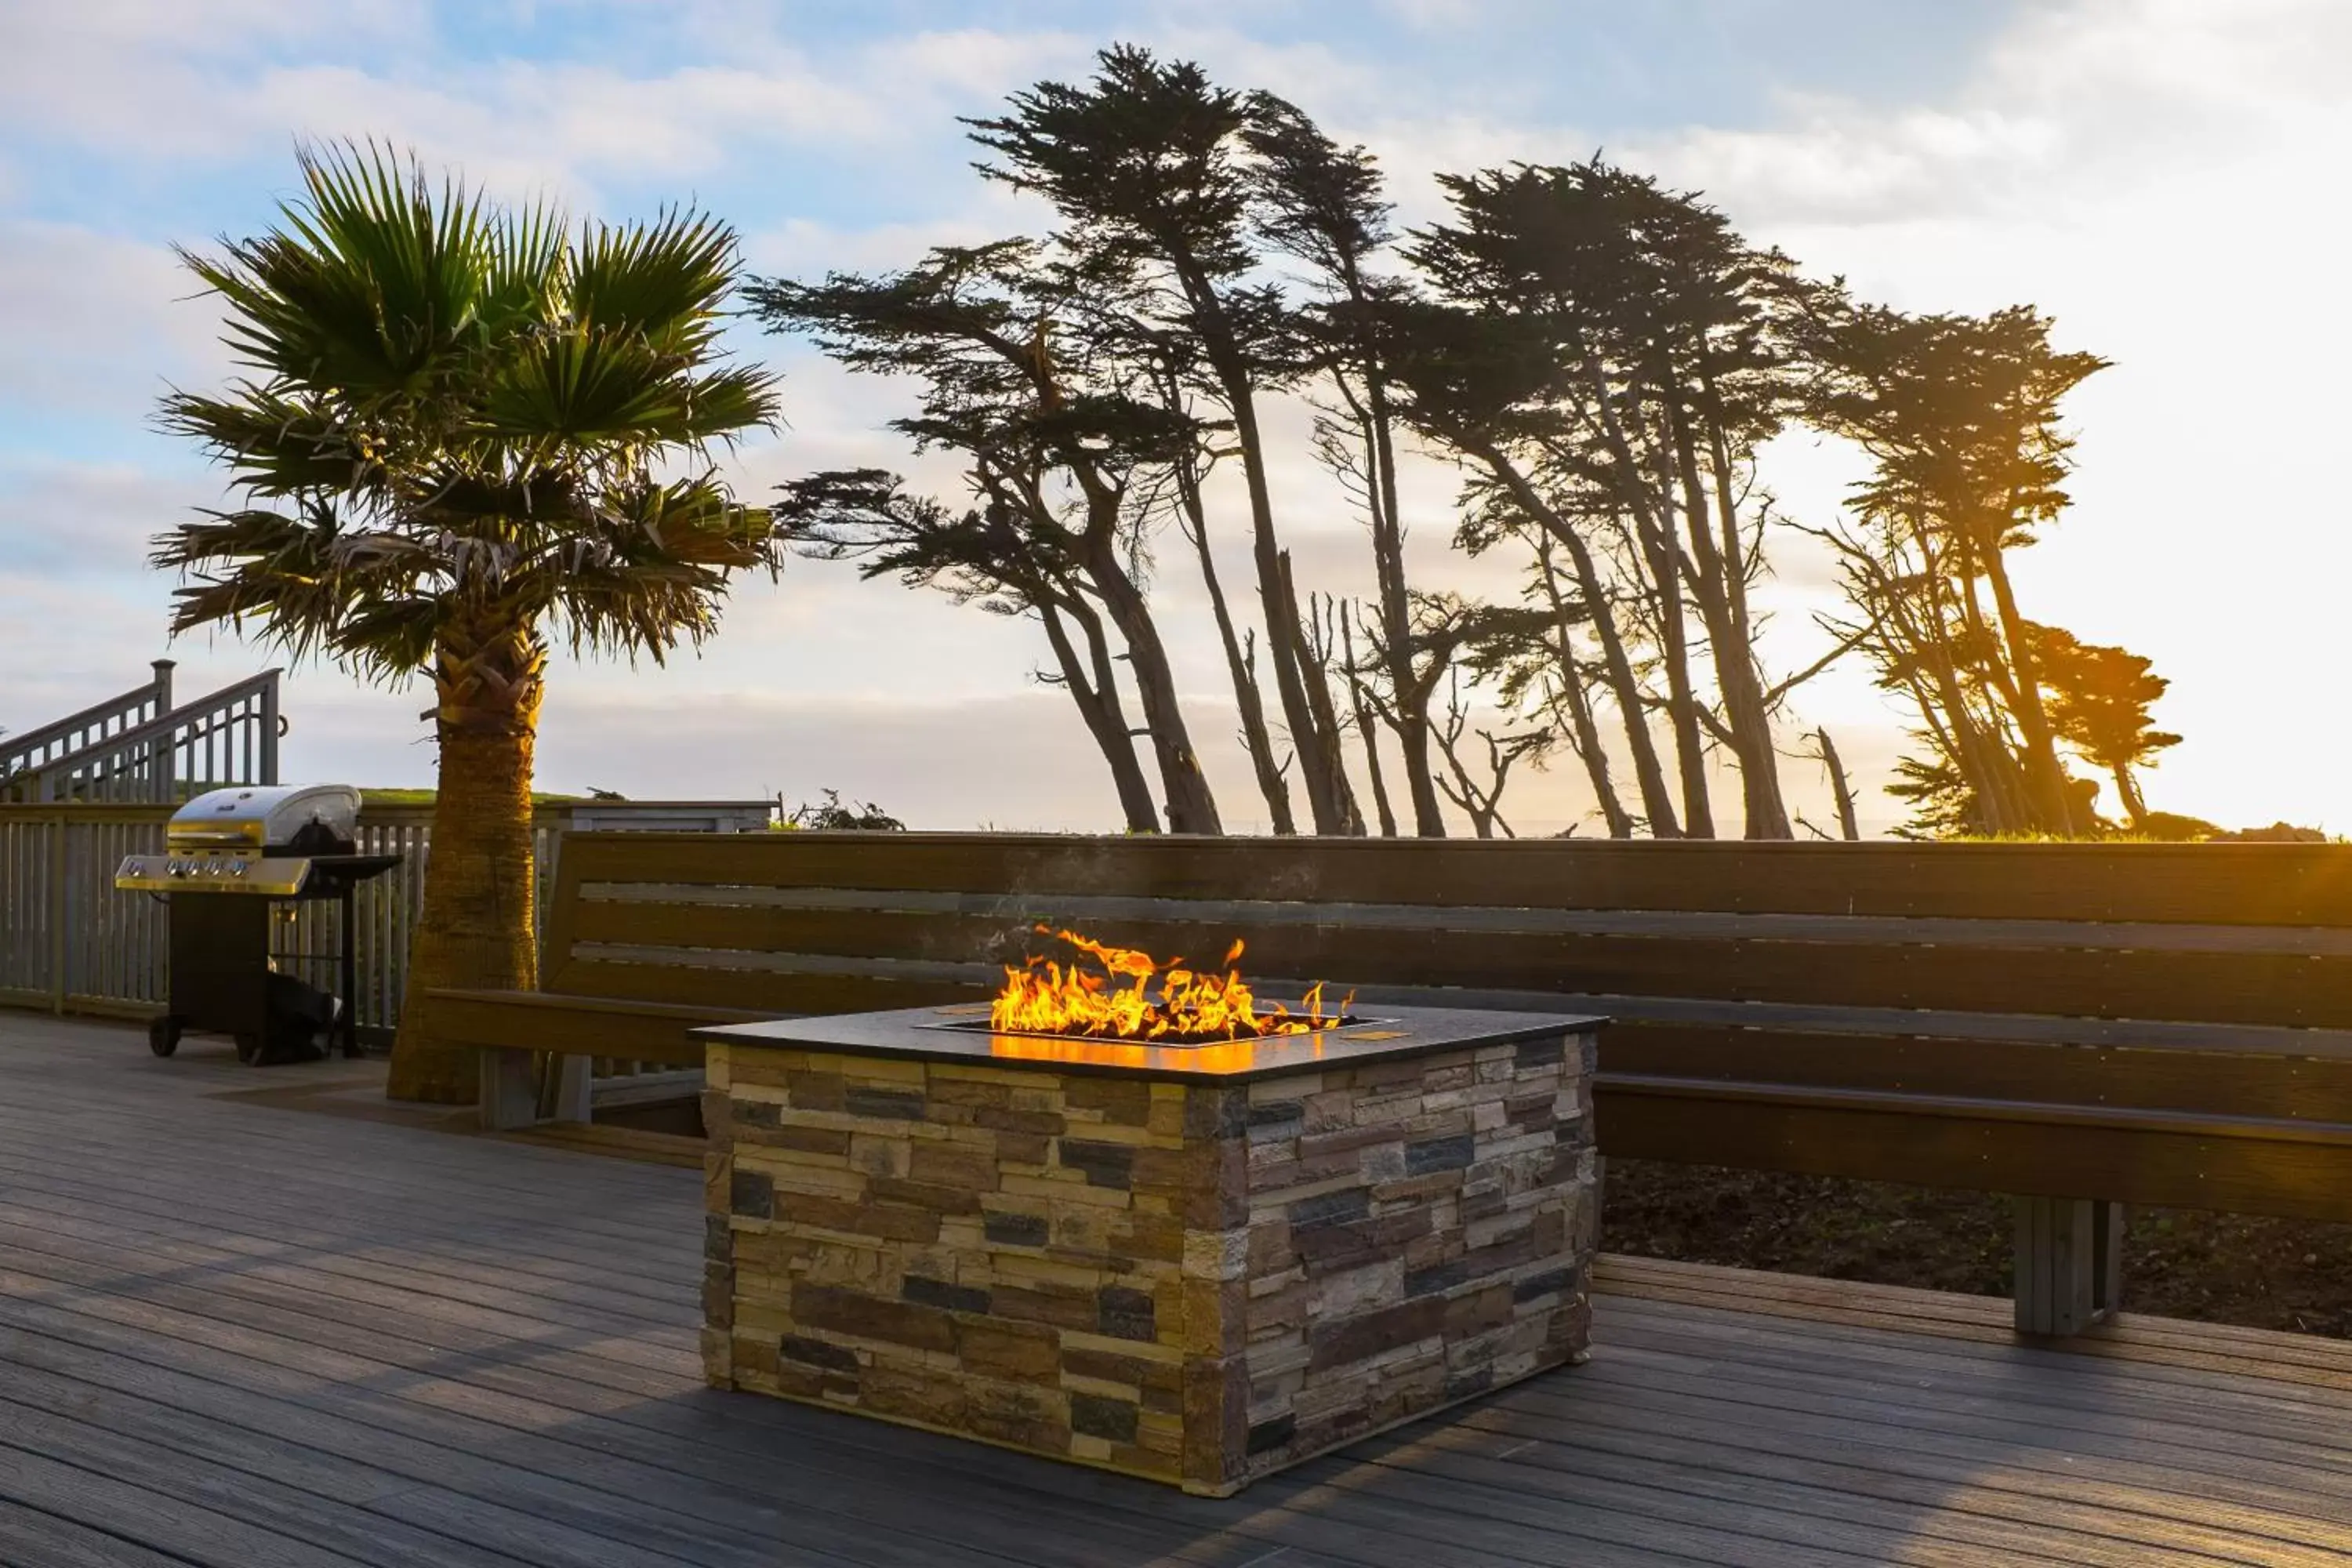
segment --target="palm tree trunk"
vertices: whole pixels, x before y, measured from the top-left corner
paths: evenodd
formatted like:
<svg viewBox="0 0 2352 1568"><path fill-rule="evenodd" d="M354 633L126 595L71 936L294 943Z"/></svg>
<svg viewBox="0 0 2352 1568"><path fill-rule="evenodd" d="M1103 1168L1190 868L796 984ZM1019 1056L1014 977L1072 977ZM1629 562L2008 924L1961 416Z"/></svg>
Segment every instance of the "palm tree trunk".
<svg viewBox="0 0 2352 1568"><path fill-rule="evenodd" d="M402 1019L391 1060L387 1092L390 1099L454 1104L471 1103L478 1095L477 1052L443 1042L434 1034L432 992L436 989L534 990L537 984L531 784L544 651L528 631L500 628L478 638L460 627L446 633L436 662L438 777L420 916L413 942Z"/></svg>

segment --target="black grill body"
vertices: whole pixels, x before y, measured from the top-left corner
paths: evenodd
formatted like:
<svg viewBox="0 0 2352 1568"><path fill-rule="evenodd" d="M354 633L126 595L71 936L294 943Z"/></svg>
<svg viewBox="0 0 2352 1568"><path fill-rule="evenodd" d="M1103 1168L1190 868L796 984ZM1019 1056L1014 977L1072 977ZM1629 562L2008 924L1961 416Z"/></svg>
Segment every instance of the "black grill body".
<svg viewBox="0 0 2352 1568"><path fill-rule="evenodd" d="M357 854L353 835L359 792L343 786L257 787L199 795L173 817L164 856L131 856L117 868L116 887L169 898L169 979L166 1012L150 1025L150 1045L157 1056L172 1056L184 1031L195 1030L232 1036L241 1059L262 1064L317 1058L340 1043L345 1056L357 1056L354 893L357 885L397 865L400 856ZM295 952L277 945L295 906L326 900L339 905L336 949L326 954Z"/></svg>

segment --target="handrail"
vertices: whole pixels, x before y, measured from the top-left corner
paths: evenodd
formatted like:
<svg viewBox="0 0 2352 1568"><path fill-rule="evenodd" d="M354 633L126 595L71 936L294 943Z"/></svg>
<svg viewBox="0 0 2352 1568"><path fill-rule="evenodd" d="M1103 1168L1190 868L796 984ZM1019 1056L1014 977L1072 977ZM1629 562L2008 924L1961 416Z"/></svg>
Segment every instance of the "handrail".
<svg viewBox="0 0 2352 1568"><path fill-rule="evenodd" d="M125 733L129 729L105 730L108 723L129 717L134 725L147 724L172 712L172 673L175 660L152 660L154 674L144 685L102 701L40 729L0 740L0 779L50 765ZM38 756L62 742L68 749L57 756ZM100 731L84 739L85 731Z"/></svg>
<svg viewBox="0 0 2352 1568"><path fill-rule="evenodd" d="M242 765L233 761L226 772L251 773L251 777L206 776L201 782L214 784L277 783L278 693L281 671L274 668L215 691L89 746L7 778L10 790L43 803L72 797L74 784L110 786L131 775L144 778L147 787L139 793L157 801L176 798L180 782L177 752L247 724L257 729Z"/></svg>

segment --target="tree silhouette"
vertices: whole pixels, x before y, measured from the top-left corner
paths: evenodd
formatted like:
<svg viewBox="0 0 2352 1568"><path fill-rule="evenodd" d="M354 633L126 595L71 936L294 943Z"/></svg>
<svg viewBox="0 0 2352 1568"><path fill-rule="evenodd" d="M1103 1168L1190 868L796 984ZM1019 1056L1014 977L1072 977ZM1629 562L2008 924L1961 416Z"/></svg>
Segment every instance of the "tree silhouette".
<svg viewBox="0 0 2352 1568"><path fill-rule="evenodd" d="M1876 649L1882 678L1920 698L1927 732L1949 772L1963 779L1988 828L2069 834L2091 825L2074 820L2077 795L2059 760L2029 624L2018 605L2006 558L2061 515L2069 500L2061 486L2073 441L2059 424L2060 400L2107 363L2094 355L2053 349L2048 319L2023 306L1981 317L1905 314L1824 295L1807 325L1807 346L1818 369L1809 415L1821 427L1853 439L1873 458L1874 473L1853 494L1870 536L1838 539L1859 597L1880 626L1901 611L1908 620L1898 642Z"/></svg>
<svg viewBox="0 0 2352 1568"><path fill-rule="evenodd" d="M1335 399L1317 418L1318 454L1363 506L1372 543L1380 648L1388 663L1389 721L1402 752L1416 835L1441 837L1445 832L1431 756L1430 683L1420 679L1409 658L1412 595L1404 563L1405 527L1398 478L1399 422L1391 390L1383 329L1390 305L1405 295L1405 284L1373 268L1393 235L1378 167L1363 147L1341 148L1290 102L1263 91L1250 94L1244 142L1255 158L1250 170L1257 231L1275 247L1306 264L1318 298L1297 318L1305 353ZM1361 729L1368 771L1381 788L1377 731Z"/></svg>
<svg viewBox="0 0 2352 1568"><path fill-rule="evenodd" d="M905 489L898 477L876 469L826 471L783 485L775 510L779 536L795 552L816 559L854 562L865 579L895 574L905 585L940 588L953 599L1002 616L1034 616L1047 635L1058 672L1049 679L1069 693L1111 771L1129 832L1152 833L1160 826L1153 797L1139 763L1115 673L1117 655L1066 531L1051 521L1040 526L1020 509L995 502L958 511Z"/></svg>
<svg viewBox="0 0 2352 1568"><path fill-rule="evenodd" d="M1607 530L1625 540L1621 558L1657 648L1681 783L1681 832L1713 834L1706 753L1719 740L1738 759L1748 835L1786 838L1791 829L1780 788L1769 694L1757 657L1747 589L1762 568L1761 531L1769 500L1755 487L1755 453L1790 417L1800 385L1795 331L1805 294L1787 257L1748 245L1704 202L1596 160L1569 167L1518 166L1440 179L1454 205L1453 217L1417 235L1407 252L1449 299L1543 346L1557 368L1539 405L1522 410L1526 445L1514 465L1551 500L1534 517L1575 525L1591 544ZM1696 647L1710 653L1717 710L1704 696L1692 665ZM1662 832L1675 829L1644 778L1645 807ZM1645 742L1635 741L1637 773L1646 773ZM1704 636L1694 637L1685 622L1696 608Z"/></svg>
<svg viewBox="0 0 2352 1568"><path fill-rule="evenodd" d="M1456 456L1469 475L1457 543L1475 553L1495 540L1533 531L1551 539L1567 561L1578 602L1594 605L1612 605L1608 565L1591 513L1599 502L1585 487L1554 484L1549 450L1572 437L1577 417L1567 405L1563 371L1550 343L1506 317L1451 304L1413 302L1391 310L1390 369L1402 393L1402 416L1423 437ZM1622 620L1613 613L1593 617L1602 682L1619 713L1645 819L1657 837L1682 837L1677 810L1647 723L1643 683Z"/></svg>
<svg viewBox="0 0 2352 1568"><path fill-rule="evenodd" d="M2151 659L2118 647L2084 644L2062 628L2037 625L2029 627L2036 665L2048 689L2050 720L2057 738L2110 774L2129 823L2137 829L2147 826L2149 816L2135 771L2149 764L2157 752L2179 743L2183 737L2157 729L2148 710L2168 689L2168 680L2153 673Z"/></svg>
<svg viewBox="0 0 2352 1568"><path fill-rule="evenodd" d="M1132 826L1137 800L1107 725L1118 708L1107 658L1064 653L1064 616L1086 627L1085 598L1092 598L1118 633L1158 765L1170 831L1217 834L1220 817L1178 701L1172 668L1140 581L1145 563L1138 511L1156 473L1187 459L1199 433L1150 395L1149 369L1123 352L1131 345L1081 330L1097 296L1118 282L1068 265L1026 239L974 247L940 247L906 272L872 279L836 274L815 285L762 279L748 289L757 314L774 330L804 332L851 369L912 376L922 384L920 413L893 423L920 448L946 448L966 460L966 481L982 505L971 526L943 523L955 508L866 510L841 522L866 551L933 547L967 552L952 567L1022 586L1020 604L1043 620L1067 685L1108 759ZM1085 586L1077 599L1040 588L1039 562L1054 561ZM804 538L826 549L821 508L804 525ZM992 567L970 555L1001 544L1010 553ZM919 521L927 533L921 542L905 531Z"/></svg>
<svg viewBox="0 0 2352 1568"><path fill-rule="evenodd" d="M1202 390L1220 405L1240 458L1253 525L1253 549L1268 658L1318 833L1361 832L1327 691L1309 690L1302 613L1286 572L1275 521L1260 395L1297 374L1298 354L1280 291L1259 279L1246 226L1252 195L1242 137L1252 118L1243 95L1213 85L1195 64L1160 61L1145 49L1119 45L1100 54L1096 76L1084 87L1047 80L1012 97L1005 115L968 121L973 141L995 156L982 174L1049 201L1064 222L1059 235L1076 271L1103 285L1133 289L1156 327L1191 340L1186 361L1201 367Z"/></svg>
<svg viewBox="0 0 2352 1568"><path fill-rule="evenodd" d="M2036 310L1914 316L1861 303L1739 234L1706 199L1600 159L1441 175L1445 216L1399 241L1378 164L1278 95L1220 88L1197 66L1118 45L1081 82L1041 81L967 126L984 177L1042 198L1055 214L1047 237L938 250L906 273L760 286L755 298L770 326L809 333L850 367L914 376L921 412L894 424L919 447L959 454L969 495L925 500L884 474L816 475L785 498L793 544L1039 620L1055 649L1055 670L1104 750L1132 825L1149 795L1128 739L1150 736L1170 824L1198 829L1217 820L1149 601L1154 547L1172 522L1201 573L1253 774L1275 832L1294 832L1293 773L1316 833L1362 833L1351 731L1381 832L1443 833L1448 799L1481 831L1507 830L1479 773L1460 690L1483 683L1514 717L1484 771L1497 789L1510 763L1562 742L1579 757L1612 836L1713 837L1722 760L1735 764L1746 835L1790 837L1779 734L1796 689L1854 650L1911 716L1916 748L1891 788L1915 808L1908 832L2062 835L2095 830L2095 786L2067 773L2070 759L2111 774L2135 823L2147 818L2135 772L2171 741L2146 717L2160 682L2129 655L2038 635L2012 584L2008 558L2063 513L2071 441L2058 416L2064 395L2105 362L2057 350ZM1832 548L1848 600L1822 657L1791 674L1769 670L1755 591L1788 528L1761 468L1772 440L1800 424L1856 442L1872 464L1843 520L1811 531ZM1287 410L1311 412L1309 450L1369 530L1373 590L1359 602L1307 581L1276 527L1273 480ZM1409 576L1404 463L1416 449L1456 467L1455 548L1517 553L1528 574L1518 604L1475 606ZM1216 510L1235 474L1247 510L1257 616L1219 576ZM1825 731L1806 739L1828 772L1844 837L1860 832L1850 784ZM1120 686L1131 679L1142 727L1129 731Z"/></svg>

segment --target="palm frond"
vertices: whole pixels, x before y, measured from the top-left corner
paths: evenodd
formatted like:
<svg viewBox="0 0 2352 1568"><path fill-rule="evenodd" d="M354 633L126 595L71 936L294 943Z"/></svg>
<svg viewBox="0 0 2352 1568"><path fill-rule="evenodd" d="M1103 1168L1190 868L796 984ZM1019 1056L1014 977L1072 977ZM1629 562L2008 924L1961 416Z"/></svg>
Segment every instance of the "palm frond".
<svg viewBox="0 0 2352 1568"><path fill-rule="evenodd" d="M653 225L584 225L572 254L569 292L573 319L610 331L640 333L665 353L688 355L706 350L715 340L719 324L719 309L733 285L738 246L732 228L691 208L665 210Z"/></svg>
<svg viewBox="0 0 2352 1568"><path fill-rule="evenodd" d="M259 498L284 498L317 492L359 496L380 490L388 481L389 434L378 426L350 422L342 412L312 394L293 395L248 384L233 384L225 397L173 393L163 400L157 418L164 430L197 440L231 469L231 484Z"/></svg>
<svg viewBox="0 0 2352 1568"><path fill-rule="evenodd" d="M697 447L773 423L776 411L772 374L740 366L698 377L640 333L593 326L536 334L501 366L484 392L479 413L482 431L499 439L536 449L567 442L639 447L680 445Z"/></svg>
<svg viewBox="0 0 2352 1568"><path fill-rule="evenodd" d="M494 334L552 323L556 304L562 293L566 265L567 219L560 207L546 200L535 200L525 207L501 215L488 228L488 257L481 311L487 332Z"/></svg>

